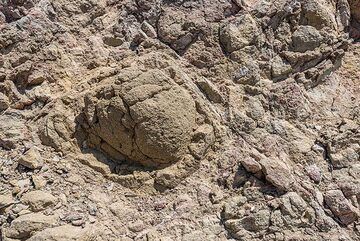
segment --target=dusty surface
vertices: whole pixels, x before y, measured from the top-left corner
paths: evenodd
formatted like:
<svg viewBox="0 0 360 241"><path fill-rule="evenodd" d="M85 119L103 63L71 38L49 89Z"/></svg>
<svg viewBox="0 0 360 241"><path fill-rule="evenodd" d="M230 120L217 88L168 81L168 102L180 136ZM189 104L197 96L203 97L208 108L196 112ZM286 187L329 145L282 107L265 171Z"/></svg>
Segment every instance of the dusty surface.
<svg viewBox="0 0 360 241"><path fill-rule="evenodd" d="M142 0L130 1L10 0L0 2L0 240L64 241L73 240L163 240L307 240L360 240L360 105L360 20L360 2L356 0L269 0L204 0L188 1Z"/></svg>

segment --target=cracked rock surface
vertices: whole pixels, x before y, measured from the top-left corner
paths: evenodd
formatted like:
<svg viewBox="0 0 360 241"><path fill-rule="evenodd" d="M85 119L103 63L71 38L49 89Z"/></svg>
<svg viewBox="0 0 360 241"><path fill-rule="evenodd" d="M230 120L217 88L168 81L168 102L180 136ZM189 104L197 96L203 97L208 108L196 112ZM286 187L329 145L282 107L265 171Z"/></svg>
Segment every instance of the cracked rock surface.
<svg viewBox="0 0 360 241"><path fill-rule="evenodd" d="M39 240L154 241L184 240L301 241L326 240L360 241L360 44L360 2L356 0L130 0L2 0L0 4L0 240L9 241Z"/></svg>

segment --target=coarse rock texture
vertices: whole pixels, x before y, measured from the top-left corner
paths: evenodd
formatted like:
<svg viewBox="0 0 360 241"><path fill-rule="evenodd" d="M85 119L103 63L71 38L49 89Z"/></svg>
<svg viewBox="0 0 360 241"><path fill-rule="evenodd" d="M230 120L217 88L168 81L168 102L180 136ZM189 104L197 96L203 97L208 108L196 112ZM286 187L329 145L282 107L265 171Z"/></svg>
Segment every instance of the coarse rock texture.
<svg viewBox="0 0 360 241"><path fill-rule="evenodd" d="M360 1L354 0L125 0L4 0L0 5L0 241L46 241L93 240L99 241L238 240L248 241L331 240L360 241L360 44Z"/></svg>

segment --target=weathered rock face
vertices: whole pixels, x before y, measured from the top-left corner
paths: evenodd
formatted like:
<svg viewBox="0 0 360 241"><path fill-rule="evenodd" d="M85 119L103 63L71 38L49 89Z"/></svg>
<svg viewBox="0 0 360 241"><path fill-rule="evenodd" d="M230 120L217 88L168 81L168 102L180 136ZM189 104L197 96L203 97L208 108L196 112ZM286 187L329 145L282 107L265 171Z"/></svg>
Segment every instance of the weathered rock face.
<svg viewBox="0 0 360 241"><path fill-rule="evenodd" d="M353 39L360 39L360 7L357 0L123 0L6 0L0 4L0 240L182 240L310 240L358 240L360 235L360 154L360 95L360 46Z"/></svg>

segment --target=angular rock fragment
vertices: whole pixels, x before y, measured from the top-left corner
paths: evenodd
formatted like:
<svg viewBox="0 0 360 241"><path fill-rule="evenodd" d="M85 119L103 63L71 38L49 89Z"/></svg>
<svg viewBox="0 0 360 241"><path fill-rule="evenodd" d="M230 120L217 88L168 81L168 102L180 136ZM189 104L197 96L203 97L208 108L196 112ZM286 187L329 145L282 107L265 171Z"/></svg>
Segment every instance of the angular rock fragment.
<svg viewBox="0 0 360 241"><path fill-rule="evenodd" d="M75 130L75 123L72 117L72 113L70 113L61 105L55 102L55 106L51 106L52 112L47 116L42 121L41 125L39 125L39 136L43 144L53 147L57 151L65 151L71 149L71 145L70 141Z"/></svg>
<svg viewBox="0 0 360 241"><path fill-rule="evenodd" d="M270 158L265 158L267 159L262 159L260 160L260 164L265 175L266 180L268 181L281 191L285 191L289 189L294 180L292 174L290 170L285 163L279 160L272 159Z"/></svg>
<svg viewBox="0 0 360 241"><path fill-rule="evenodd" d="M312 165L311 165L307 167L306 166L306 171L309 177L316 183L320 183L322 177L321 170L314 164Z"/></svg>
<svg viewBox="0 0 360 241"><path fill-rule="evenodd" d="M12 204L13 202L14 204L14 199L11 194L2 194L4 195L0 195L0 211L3 207L4 208Z"/></svg>
<svg viewBox="0 0 360 241"><path fill-rule="evenodd" d="M348 201L344 195L341 190L330 190L325 193L324 198L326 205L330 208L334 215L340 219L341 223L345 224L343 225L348 225L354 222L358 219L359 215L358 210Z"/></svg>
<svg viewBox="0 0 360 241"><path fill-rule="evenodd" d="M335 11L330 3L324 0L319 1L315 0L306 0L302 5L302 13L304 16L302 20L303 24L313 26L318 29L323 29L321 28L327 27L331 29L335 28L335 24L336 24L334 16Z"/></svg>
<svg viewBox="0 0 360 241"><path fill-rule="evenodd" d="M243 159L242 158L241 163L247 171L252 173L256 173L260 171L261 171L261 166L256 160L251 157L248 157Z"/></svg>
<svg viewBox="0 0 360 241"><path fill-rule="evenodd" d="M18 163L28 168L33 169L37 169L42 167L43 163L42 157L41 156L38 150L34 147L32 147L27 151L19 158Z"/></svg>
<svg viewBox="0 0 360 241"><path fill-rule="evenodd" d="M267 229L269 225L270 219L270 211L265 209L257 212L256 213L243 218L241 221L244 228L249 231L256 232L258 231Z"/></svg>

